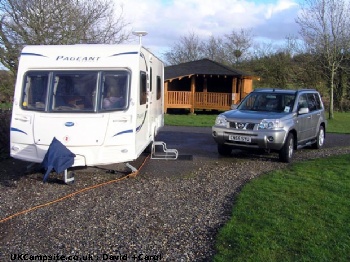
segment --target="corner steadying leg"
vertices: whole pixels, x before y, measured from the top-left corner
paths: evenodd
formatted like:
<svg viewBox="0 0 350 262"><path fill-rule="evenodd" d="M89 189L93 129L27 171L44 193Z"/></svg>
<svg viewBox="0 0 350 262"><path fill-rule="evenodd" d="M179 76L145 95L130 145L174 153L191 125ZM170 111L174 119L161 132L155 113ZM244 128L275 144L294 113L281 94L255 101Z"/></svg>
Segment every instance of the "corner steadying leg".
<svg viewBox="0 0 350 262"><path fill-rule="evenodd" d="M64 182L67 184L73 183L74 181L74 172L70 171L68 171L67 168L64 172Z"/></svg>

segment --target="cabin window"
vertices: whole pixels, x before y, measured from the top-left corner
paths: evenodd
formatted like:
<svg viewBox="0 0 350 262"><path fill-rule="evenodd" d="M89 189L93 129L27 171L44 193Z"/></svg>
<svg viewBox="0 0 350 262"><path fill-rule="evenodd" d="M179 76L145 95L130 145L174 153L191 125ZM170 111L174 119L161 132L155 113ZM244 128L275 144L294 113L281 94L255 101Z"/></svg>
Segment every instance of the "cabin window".
<svg viewBox="0 0 350 262"><path fill-rule="evenodd" d="M44 111L46 107L47 103L47 94L48 86L49 72L28 72L24 78L24 84L22 98L21 105L23 109L32 110Z"/></svg>
<svg viewBox="0 0 350 262"><path fill-rule="evenodd" d="M102 110L122 110L127 108L129 79L129 73L126 71L112 71L108 72L102 72L102 86L101 97L100 101Z"/></svg>
<svg viewBox="0 0 350 262"><path fill-rule="evenodd" d="M147 100L147 77L145 72L141 72L140 75L140 105L146 104Z"/></svg>
<svg viewBox="0 0 350 262"><path fill-rule="evenodd" d="M162 88L161 89L162 85L161 78L160 76L157 76L157 100L159 100L161 98L162 94L161 92Z"/></svg>

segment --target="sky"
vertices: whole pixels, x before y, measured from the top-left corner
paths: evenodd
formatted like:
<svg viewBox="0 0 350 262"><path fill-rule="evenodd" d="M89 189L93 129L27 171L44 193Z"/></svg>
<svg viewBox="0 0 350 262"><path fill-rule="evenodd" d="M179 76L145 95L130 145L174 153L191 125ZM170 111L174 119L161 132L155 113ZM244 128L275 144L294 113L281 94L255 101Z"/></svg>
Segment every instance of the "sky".
<svg viewBox="0 0 350 262"><path fill-rule="evenodd" d="M144 46L148 48L155 54L160 57L179 41L181 37L193 32L202 40L208 39L210 36L219 37L230 34L233 30L239 32L241 29L250 30L255 41L269 43L283 43L287 37L299 37L299 28L295 21L300 7L298 3L302 0L147 0L143 1L137 0L114 0L117 7L121 5L123 6L124 19L130 23L131 30L136 30L149 32L147 36L143 37L142 42ZM138 37L133 37L132 42L138 42Z"/></svg>

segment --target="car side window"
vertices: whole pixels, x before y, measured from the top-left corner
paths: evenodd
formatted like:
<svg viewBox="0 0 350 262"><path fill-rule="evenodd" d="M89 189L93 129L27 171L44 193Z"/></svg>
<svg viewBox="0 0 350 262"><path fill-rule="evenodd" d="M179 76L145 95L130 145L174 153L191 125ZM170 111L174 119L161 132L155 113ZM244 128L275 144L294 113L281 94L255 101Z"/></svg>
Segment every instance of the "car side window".
<svg viewBox="0 0 350 262"><path fill-rule="evenodd" d="M308 93L307 95L308 107L310 111L310 112L314 111L318 109L317 106L317 104L314 93Z"/></svg>
<svg viewBox="0 0 350 262"><path fill-rule="evenodd" d="M298 110L300 110L302 108L308 108L307 99L306 94L303 94L299 96L298 105Z"/></svg>
<svg viewBox="0 0 350 262"><path fill-rule="evenodd" d="M317 94L314 94L316 103L316 107L318 111L319 110L323 108L322 105L321 100L319 94L315 93Z"/></svg>

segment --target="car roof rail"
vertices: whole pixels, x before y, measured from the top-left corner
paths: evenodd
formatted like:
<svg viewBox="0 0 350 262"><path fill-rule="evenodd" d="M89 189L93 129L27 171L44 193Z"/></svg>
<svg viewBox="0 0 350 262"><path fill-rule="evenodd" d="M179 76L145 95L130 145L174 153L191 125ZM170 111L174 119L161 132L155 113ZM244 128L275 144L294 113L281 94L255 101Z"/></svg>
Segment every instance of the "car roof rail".
<svg viewBox="0 0 350 262"><path fill-rule="evenodd" d="M251 92L255 92L272 91L293 91L291 92L295 91L295 94L297 94L301 92L311 91L315 92L319 92L316 89L312 88L307 88L293 89L295 90L291 89L275 88L256 88Z"/></svg>
<svg viewBox="0 0 350 262"><path fill-rule="evenodd" d="M255 91L259 92L264 91L290 91L290 92L294 91L293 89L289 89L277 88L256 88L252 91L254 92Z"/></svg>
<svg viewBox="0 0 350 262"><path fill-rule="evenodd" d="M303 89L299 89L295 92L299 93L300 92L315 91L317 92L317 90L313 88L312 89L310 88L301 88Z"/></svg>

